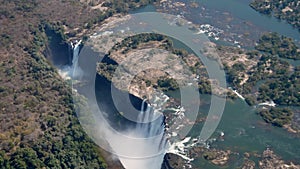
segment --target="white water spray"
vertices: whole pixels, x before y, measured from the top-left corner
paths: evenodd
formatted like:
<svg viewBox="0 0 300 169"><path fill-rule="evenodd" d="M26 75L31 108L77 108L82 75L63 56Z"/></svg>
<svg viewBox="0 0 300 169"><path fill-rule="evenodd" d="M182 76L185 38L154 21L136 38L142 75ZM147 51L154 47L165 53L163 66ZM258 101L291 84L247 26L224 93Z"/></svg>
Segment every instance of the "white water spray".
<svg viewBox="0 0 300 169"><path fill-rule="evenodd" d="M142 122L141 123L137 123L136 127L122 133L122 137L113 136L107 138L110 145L117 155L122 154L118 156L120 161L126 169L160 169L163 162L163 159L166 152L166 147L167 143L164 132L165 127L164 122L164 116L155 112L149 105L145 108L145 101L143 101L141 110L137 120Z"/></svg>
<svg viewBox="0 0 300 169"><path fill-rule="evenodd" d="M62 78L68 80L75 76L82 71L78 70L74 71L75 67L77 69L79 69L78 64L78 60L79 56L80 46L82 41L81 40L79 41L75 41L75 43L72 43L71 41L72 52L73 50L72 57L73 55L72 64L73 65L69 66L66 65L58 68L58 72ZM72 73L75 72L76 72L76 74Z"/></svg>
<svg viewBox="0 0 300 169"><path fill-rule="evenodd" d="M71 44L73 51L72 67L73 68L79 67L78 66L78 62L80 47L82 40L81 40L77 42L76 40L75 44L71 43Z"/></svg>
<svg viewBox="0 0 300 169"><path fill-rule="evenodd" d="M105 139L109 144L112 150L126 169L160 169L163 162L164 156L166 152L166 147L167 143L164 130L165 130L164 120L164 116L149 105L145 106L147 103L143 100L142 107L140 113L137 118L137 121L142 122L136 124L135 128L118 133L111 128L102 124L100 124L101 131L98 135L105 138ZM71 79L75 80L80 73L82 72L78 64L81 40L71 44L72 50L73 52L72 65L68 66L59 67L59 73L62 78L67 80Z"/></svg>

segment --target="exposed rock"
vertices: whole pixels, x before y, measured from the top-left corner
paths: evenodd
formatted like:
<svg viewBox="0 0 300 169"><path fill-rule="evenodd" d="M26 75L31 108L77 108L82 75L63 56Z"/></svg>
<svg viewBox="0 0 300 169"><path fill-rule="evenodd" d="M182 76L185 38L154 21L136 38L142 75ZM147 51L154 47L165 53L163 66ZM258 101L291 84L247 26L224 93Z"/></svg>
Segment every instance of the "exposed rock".
<svg viewBox="0 0 300 169"><path fill-rule="evenodd" d="M255 167L255 162L251 160L247 159L245 159L243 164L241 168L242 169L254 169Z"/></svg>
<svg viewBox="0 0 300 169"><path fill-rule="evenodd" d="M167 155L166 153L164 160L164 164L163 162L164 167L161 168L170 169L181 169L185 166L185 162L184 159L179 156L174 154L168 153Z"/></svg>
<svg viewBox="0 0 300 169"><path fill-rule="evenodd" d="M213 151L216 155L216 157L212 160L211 161L213 164L218 165L224 165L228 162L229 158L229 156L231 153L231 151L229 150L225 151L221 150L220 152L220 150L215 152Z"/></svg>
<svg viewBox="0 0 300 169"><path fill-rule="evenodd" d="M196 2L191 2L190 5L190 7L194 8L198 8L199 6L200 5Z"/></svg>
<svg viewBox="0 0 300 169"><path fill-rule="evenodd" d="M262 158L259 162L259 168L262 169L299 169L300 167L300 165L296 165L291 162L289 164L284 161L279 157L275 154L274 153L272 150L268 149L263 152Z"/></svg>
<svg viewBox="0 0 300 169"><path fill-rule="evenodd" d="M247 152L244 153L245 158L249 158L250 156L251 155Z"/></svg>
<svg viewBox="0 0 300 169"><path fill-rule="evenodd" d="M233 153L229 150L223 150L213 149L209 149L202 147L196 147L191 150L191 154L195 159L195 157L199 157L201 155L207 160L216 165L217 165L221 166L226 164L228 162L229 158L229 156Z"/></svg>

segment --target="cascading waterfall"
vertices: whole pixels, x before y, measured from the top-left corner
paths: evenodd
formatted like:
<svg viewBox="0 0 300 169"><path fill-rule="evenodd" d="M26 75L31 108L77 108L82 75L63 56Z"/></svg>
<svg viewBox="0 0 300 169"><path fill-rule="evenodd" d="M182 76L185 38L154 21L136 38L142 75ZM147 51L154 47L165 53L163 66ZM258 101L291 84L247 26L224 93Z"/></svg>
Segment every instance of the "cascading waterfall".
<svg viewBox="0 0 300 169"><path fill-rule="evenodd" d="M155 112L152 107L148 105L146 110L144 106L146 104L145 99L142 103L142 107L137 119L138 123L137 123L136 127L122 134L126 135L127 139L115 141L111 140L110 143L114 151L118 154L124 154L121 156L119 156L119 159L123 165L127 169L160 169L163 161L164 156L166 152L167 146L167 142L164 132L165 128L164 121L164 116ZM122 146L122 148L119 147Z"/></svg>
<svg viewBox="0 0 300 169"><path fill-rule="evenodd" d="M73 51L72 68L73 69L77 67L78 67L78 62L80 47L80 45L82 41L81 40L77 42L76 40L75 44L71 43L71 44Z"/></svg>
<svg viewBox="0 0 300 169"><path fill-rule="evenodd" d="M159 135L164 133L164 119L163 115L159 114L153 110L151 106L147 105L147 107L145 110L145 100L143 100L140 113L137 120L139 122L136 127L137 130L140 131L144 131L141 133L143 133L145 137L151 137Z"/></svg>
<svg viewBox="0 0 300 169"><path fill-rule="evenodd" d="M78 70L74 71L75 68L79 69L78 65L78 61L80 49L80 46L82 41L80 40L81 41L77 41L74 43L71 42L72 52L73 50L72 57L72 65L70 66L66 65L61 67L59 67L59 72L60 76L64 79L70 79L75 76L79 73L80 73L80 70ZM76 72L76 74L73 73ZM70 58L69 60L71 60Z"/></svg>

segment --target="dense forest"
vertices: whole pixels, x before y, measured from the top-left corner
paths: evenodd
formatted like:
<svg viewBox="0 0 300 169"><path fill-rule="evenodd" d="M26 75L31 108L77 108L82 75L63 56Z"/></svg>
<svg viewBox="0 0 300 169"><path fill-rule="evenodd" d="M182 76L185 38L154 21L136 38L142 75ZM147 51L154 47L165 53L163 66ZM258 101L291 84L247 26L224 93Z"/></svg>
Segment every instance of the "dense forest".
<svg viewBox="0 0 300 169"><path fill-rule="evenodd" d="M83 37L76 37L79 33L84 32L88 33L87 29L118 12L126 12L151 2L149 1L129 1L126 3L122 1L116 3L112 6L107 5L107 9L103 11L95 7L104 1L92 1L97 4L86 3L82 1L73 0L55 1L29 0L30 1L18 0L12 1L0 0L0 84L0 95L1 99L0 106L0 168L10 169L46 168L122 168L120 164L115 161L110 161L112 157L96 145L86 134L79 123L76 115L71 94L71 90L67 83L62 80L58 73L50 62L46 60L47 54L46 50L51 39L46 35L45 28L53 29L66 43L70 40Z"/></svg>
<svg viewBox="0 0 300 169"><path fill-rule="evenodd" d="M272 55L277 55L282 58L298 60L300 59L300 50L293 41L292 39L284 36L280 36L279 34L275 33L268 33L270 34L265 34L259 39L258 44L255 48L260 51L263 52L268 53Z"/></svg>
<svg viewBox="0 0 300 169"><path fill-rule="evenodd" d="M286 108L272 108L269 110L264 110L260 111L260 114L265 121L269 123L272 123L273 125L281 127L287 124L290 124L292 119L293 113L290 109Z"/></svg>
<svg viewBox="0 0 300 169"><path fill-rule="evenodd" d="M300 82L299 75L299 67L292 67L285 61L279 58L299 59L300 53L299 49L294 43L291 39L281 36L275 33L271 33L262 36L257 45L256 49L265 54L261 58L257 68L259 77L255 74L253 79L266 79L266 82L260 86L259 90L260 96L259 94L258 100L266 101L267 100L272 100L276 103L280 105L300 105L300 90L299 86ZM268 69L269 73L270 74L264 75L265 71L266 72L265 68L268 65L270 65Z"/></svg>

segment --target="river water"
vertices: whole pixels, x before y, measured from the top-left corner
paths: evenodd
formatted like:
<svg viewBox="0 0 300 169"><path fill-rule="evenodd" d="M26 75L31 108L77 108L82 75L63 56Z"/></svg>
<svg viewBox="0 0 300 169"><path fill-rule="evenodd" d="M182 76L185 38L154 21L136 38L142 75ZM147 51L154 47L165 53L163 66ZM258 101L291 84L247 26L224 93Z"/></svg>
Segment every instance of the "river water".
<svg viewBox="0 0 300 169"><path fill-rule="evenodd" d="M212 10L223 12L228 12L234 17L233 20L242 21L240 24L244 21L249 22L255 25L259 28L263 30L275 32L277 32L283 35L291 37L299 41L299 33L297 29L295 29L284 21L280 21L276 18L263 15L257 12L250 7L249 6L250 0L225 0L227 1L221 0L204 0L198 1L200 0L196 1L199 2L200 6L203 5ZM194 10L197 11L197 9ZM201 20L201 18L198 19Z"/></svg>
<svg viewBox="0 0 300 169"><path fill-rule="evenodd" d="M296 162L300 162L300 145L299 136L289 133L284 129L266 124L261 117L256 114L255 108L248 105L241 99L227 101L224 112L218 127L212 138L216 138L216 141L211 144L211 147L227 150L228 149L237 153L226 167L231 168L237 167L241 165L244 153L249 151L252 155L256 153L261 154L266 148L270 148L285 160L290 160ZM265 32L278 32L278 33L292 38L299 43L300 35L298 31L284 21L280 21L273 17L265 16L258 13L249 6L250 1L246 0L242 1L238 0L199 0L195 2L200 3L200 8L192 8L186 7L176 12L172 11L170 12L174 14L181 14L186 18L194 23L199 24L207 23L222 29L229 34L243 34L243 31L249 31L252 36L254 42L258 40L259 36ZM201 103L205 103L200 108L200 116L205 116L208 111L210 96L202 95L201 98ZM202 158L193 160L193 164L202 168L220 168L211 164ZM195 125L189 134L192 138L196 138L201 130L203 123L200 123ZM227 14L232 18L230 22L226 22L226 25L222 25L223 23L219 20L225 12ZM141 9L137 12L147 12L155 10L154 6L150 6ZM287 60L293 66L299 65L299 61ZM201 18L199 14L205 11L208 13L204 16L212 15L209 17ZM175 97L180 98L180 94L177 92L170 93ZM225 132L224 140L219 138L220 132ZM190 1L183 0L187 5ZM256 158L251 158L255 161L259 160ZM240 36L237 40L242 41ZM159 9L163 9L162 7L158 7ZM240 25L240 29L236 27Z"/></svg>
<svg viewBox="0 0 300 169"><path fill-rule="evenodd" d="M195 0L197 1L182 0L185 4L185 6L178 7L174 7L174 3L168 3L162 4L157 7L160 11L167 12L172 14L184 16L187 20L191 21L195 24L206 26L210 25L214 27L214 33L219 32L217 37L220 44L228 44L250 48L254 47L255 43L262 34L266 32L277 32L281 34L292 38L296 40L298 44L300 38L298 30L293 28L292 26L283 21L279 21L278 19L260 14L254 10L249 6L250 1L248 0L239 1L239 0ZM191 2L195 2L199 4L199 7L191 7Z"/></svg>
<svg viewBox="0 0 300 169"><path fill-rule="evenodd" d="M296 147L300 147L299 136L289 133L284 129L267 124L256 114L255 107L248 106L242 99L238 99L234 100L228 100L220 122L216 130L211 139L217 139L211 143L211 148L215 148L225 150L231 150L239 155L234 155L227 166L229 168L234 168L240 166L245 152L252 154L256 153L261 154L266 148L270 148L273 150L285 160L289 160L298 162L300 158L300 150ZM210 105L210 96L206 95L201 95L200 99L202 103L200 107L199 116L206 116ZM196 166L208 168L219 168L211 164L202 158L193 160L193 162ZM195 138L199 135L199 131L203 128L203 123L199 123L194 126L188 136ZM179 98L180 96L177 92L173 92L172 96ZM220 139L220 132L225 133L224 138ZM252 157L255 162L259 159Z"/></svg>

